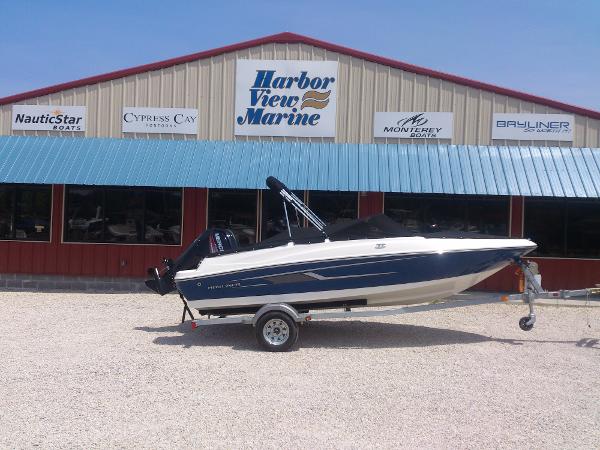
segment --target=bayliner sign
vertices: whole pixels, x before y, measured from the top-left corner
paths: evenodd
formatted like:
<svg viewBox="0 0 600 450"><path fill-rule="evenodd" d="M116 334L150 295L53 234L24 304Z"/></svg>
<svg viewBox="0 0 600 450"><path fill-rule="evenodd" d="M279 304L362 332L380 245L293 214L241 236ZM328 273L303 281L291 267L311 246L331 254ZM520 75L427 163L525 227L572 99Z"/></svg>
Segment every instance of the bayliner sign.
<svg viewBox="0 0 600 450"><path fill-rule="evenodd" d="M235 135L273 136L335 137L337 79L338 63L333 61L244 60L238 60L236 72L235 113Z"/></svg>
<svg viewBox="0 0 600 450"><path fill-rule="evenodd" d="M505 113L493 113L492 135L492 139L533 140L573 141L573 116L562 114L527 114Z"/></svg>
<svg viewBox="0 0 600 450"><path fill-rule="evenodd" d="M123 107L122 126L124 132L155 133L197 134L198 126L198 109L174 108L155 108Z"/></svg>
<svg viewBox="0 0 600 450"><path fill-rule="evenodd" d="M86 123L86 106L64 106L42 105L13 105L12 110L12 130L34 130L57 131L85 131Z"/></svg>
<svg viewBox="0 0 600 450"><path fill-rule="evenodd" d="M426 138L441 139L451 139L453 127L453 114L449 112L376 112L374 119L374 137L411 138L422 139Z"/></svg>

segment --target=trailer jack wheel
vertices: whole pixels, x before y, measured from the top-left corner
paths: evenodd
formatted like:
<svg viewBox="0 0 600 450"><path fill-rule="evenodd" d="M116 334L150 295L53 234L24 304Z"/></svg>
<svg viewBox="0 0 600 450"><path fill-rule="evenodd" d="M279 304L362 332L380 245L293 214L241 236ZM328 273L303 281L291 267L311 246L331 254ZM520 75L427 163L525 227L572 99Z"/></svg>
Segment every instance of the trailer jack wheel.
<svg viewBox="0 0 600 450"><path fill-rule="evenodd" d="M266 350L274 352L280 352L289 350L298 339L298 324L287 314L275 311L264 314L259 320L256 325L256 337L260 345Z"/></svg>
<svg viewBox="0 0 600 450"><path fill-rule="evenodd" d="M527 317L522 317L519 321L519 327L524 331L528 331L532 330L534 325L533 323L529 323L531 319L530 318L530 317L525 316Z"/></svg>

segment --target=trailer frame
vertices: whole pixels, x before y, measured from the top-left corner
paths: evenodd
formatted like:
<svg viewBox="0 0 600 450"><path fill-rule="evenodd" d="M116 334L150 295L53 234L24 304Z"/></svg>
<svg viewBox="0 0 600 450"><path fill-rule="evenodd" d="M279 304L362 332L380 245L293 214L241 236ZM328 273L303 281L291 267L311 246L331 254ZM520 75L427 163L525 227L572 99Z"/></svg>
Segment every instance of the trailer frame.
<svg viewBox="0 0 600 450"><path fill-rule="evenodd" d="M600 294L600 287L572 290L547 291L543 289L534 272L531 263L518 257L512 262L522 270L525 283L523 293L507 295L497 298L490 298L459 300L455 299L435 301L430 303L382 309L368 309L352 310L351 306L339 311L331 311L299 312L292 305L285 303L272 303L264 305L254 314L243 314L231 316L220 316L216 318L204 318L191 320L192 330L208 326L232 324L245 324L252 325L256 330L256 337L262 347L269 351L286 351L297 341L299 326L316 320L381 317L420 312L426 312L502 302L527 304L529 308L529 314L519 319L519 327L524 331L532 330L537 318L535 310L535 299L567 299ZM266 325L267 329L270 323L271 331L263 329ZM269 341L269 331L273 337Z"/></svg>

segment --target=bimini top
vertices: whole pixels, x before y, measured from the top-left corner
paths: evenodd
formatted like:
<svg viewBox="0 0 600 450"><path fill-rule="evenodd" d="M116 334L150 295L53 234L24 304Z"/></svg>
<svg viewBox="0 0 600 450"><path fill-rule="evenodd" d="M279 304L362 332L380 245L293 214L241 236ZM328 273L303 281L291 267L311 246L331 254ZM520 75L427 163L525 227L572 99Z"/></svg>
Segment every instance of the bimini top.
<svg viewBox="0 0 600 450"><path fill-rule="evenodd" d="M600 149L581 148L513 147L458 145L359 144L169 140L3 136L0 140L0 183L64 184L265 189L265 177L272 175L284 180L290 189L494 195L504 195L600 198Z"/></svg>

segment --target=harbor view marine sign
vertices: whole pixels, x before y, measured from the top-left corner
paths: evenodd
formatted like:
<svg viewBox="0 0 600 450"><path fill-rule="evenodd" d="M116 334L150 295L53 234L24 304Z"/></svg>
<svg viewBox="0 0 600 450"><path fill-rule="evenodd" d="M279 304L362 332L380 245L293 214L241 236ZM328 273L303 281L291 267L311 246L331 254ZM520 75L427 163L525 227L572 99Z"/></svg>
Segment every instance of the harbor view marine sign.
<svg viewBox="0 0 600 450"><path fill-rule="evenodd" d="M76 132L85 131L86 127L86 106L38 105L13 105L12 110L12 130L64 131L74 131Z"/></svg>
<svg viewBox="0 0 600 450"><path fill-rule="evenodd" d="M573 141L573 116L562 114L529 114L507 113L496 113L493 115L492 132L492 139L531 140L566 141Z"/></svg>
<svg viewBox="0 0 600 450"><path fill-rule="evenodd" d="M374 119L374 137L406 138L421 139L429 138L436 139L451 139L453 130L453 114L449 112L376 112Z"/></svg>
<svg viewBox="0 0 600 450"><path fill-rule="evenodd" d="M256 60L237 60L235 104L235 135L268 136L335 137L337 80L338 63L334 61Z"/></svg>
<svg viewBox="0 0 600 450"><path fill-rule="evenodd" d="M198 109L176 108L157 108L135 107L123 107L122 124L123 132L152 133L197 134L198 128Z"/></svg>

